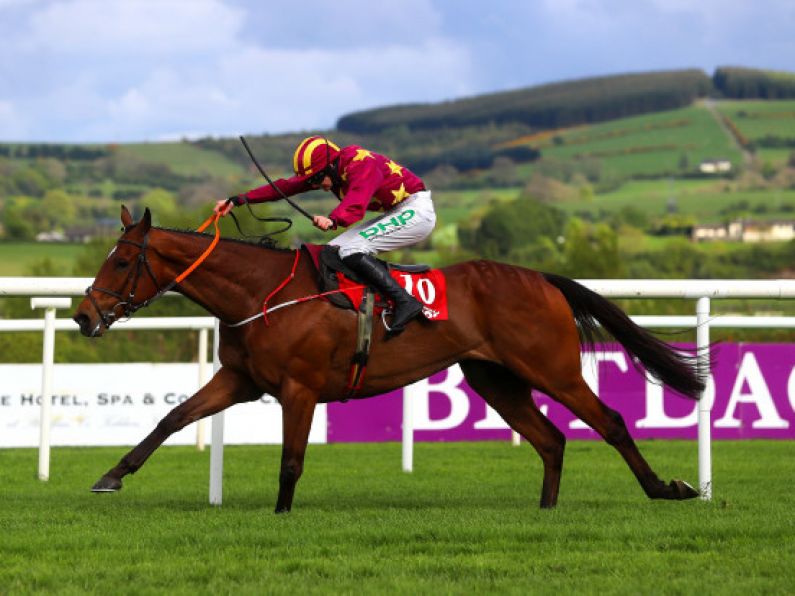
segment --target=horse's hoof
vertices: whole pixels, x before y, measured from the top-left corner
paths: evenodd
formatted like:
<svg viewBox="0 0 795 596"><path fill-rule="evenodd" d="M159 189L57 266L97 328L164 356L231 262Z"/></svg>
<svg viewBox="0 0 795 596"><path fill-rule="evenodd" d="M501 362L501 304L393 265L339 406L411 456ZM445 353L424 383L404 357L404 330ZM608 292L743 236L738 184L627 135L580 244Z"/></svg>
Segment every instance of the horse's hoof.
<svg viewBox="0 0 795 596"><path fill-rule="evenodd" d="M687 482L680 480L672 480L669 485L674 493L676 499L684 500L698 497L700 493Z"/></svg>
<svg viewBox="0 0 795 596"><path fill-rule="evenodd" d="M97 493L116 492L122 488L122 481L108 475L105 475L92 486L91 491Z"/></svg>

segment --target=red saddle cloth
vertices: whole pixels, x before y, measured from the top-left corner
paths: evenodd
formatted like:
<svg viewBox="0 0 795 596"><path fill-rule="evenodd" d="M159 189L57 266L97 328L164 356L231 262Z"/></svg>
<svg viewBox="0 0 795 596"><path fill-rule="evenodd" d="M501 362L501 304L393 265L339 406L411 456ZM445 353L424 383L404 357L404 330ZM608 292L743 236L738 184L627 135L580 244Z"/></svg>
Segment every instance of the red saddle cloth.
<svg viewBox="0 0 795 596"><path fill-rule="evenodd" d="M437 268L422 272L411 272L390 268L390 273L407 292L419 300L423 305L423 315L430 320L448 320L446 279L442 271ZM364 288L358 283L346 277L342 273L336 272L340 291L348 297L352 304L357 305L361 304ZM303 246L308 251L315 265L319 270L319 256L323 246L308 244ZM375 309L378 314L384 308L377 304ZM382 298L381 303L385 302Z"/></svg>
<svg viewBox="0 0 795 596"><path fill-rule="evenodd" d="M430 320L448 320L446 280L441 270L435 269L419 273L390 269L391 276L399 282L406 291L420 301L423 305L423 315ZM360 284L349 279L341 273L337 272L340 290L350 299L353 304L361 304L364 290ZM384 309L377 304L375 310L377 314Z"/></svg>

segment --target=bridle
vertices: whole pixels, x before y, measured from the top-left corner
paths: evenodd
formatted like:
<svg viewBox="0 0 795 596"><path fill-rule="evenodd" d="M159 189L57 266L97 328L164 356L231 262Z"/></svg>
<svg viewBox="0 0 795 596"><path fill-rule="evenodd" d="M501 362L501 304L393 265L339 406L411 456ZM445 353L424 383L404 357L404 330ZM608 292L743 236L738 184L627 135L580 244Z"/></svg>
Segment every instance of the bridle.
<svg viewBox="0 0 795 596"><path fill-rule="evenodd" d="M99 316L101 321L107 328L117 320L128 319L137 311L147 306L170 290L177 284L176 280L162 288L153 271L146 254L148 243L149 233L147 230L142 242L121 238L117 242L131 245L140 249L135 265L129 272L122 288L130 287L129 293L125 296L122 292L117 292L107 288L97 287L92 284L85 291L87 297ZM134 300L143 272L147 274L153 283L157 291L152 297L136 304ZM115 298L119 301L107 311L103 311L92 294L95 291ZM116 316L116 310L122 307L122 316Z"/></svg>
<svg viewBox="0 0 795 596"><path fill-rule="evenodd" d="M198 259L172 281L162 287L152 269L146 253L148 245L150 228L144 235L142 242L121 238L116 242L132 245L140 249L135 265L129 272L122 288L131 287L126 297L123 293L106 288L90 286L85 291L87 298L94 308L102 323L107 328L117 320L129 319L135 312L148 306L179 284L203 262L215 248L220 238L220 231L218 222L220 214L213 214L196 230L201 233L212 222L215 227L215 236L208 248L200 255ZM145 271L155 286L156 293L149 298L138 303L134 302L139 283ZM97 292L113 297L119 300L107 311L103 312L92 293ZM116 310L122 307L122 316L116 316Z"/></svg>

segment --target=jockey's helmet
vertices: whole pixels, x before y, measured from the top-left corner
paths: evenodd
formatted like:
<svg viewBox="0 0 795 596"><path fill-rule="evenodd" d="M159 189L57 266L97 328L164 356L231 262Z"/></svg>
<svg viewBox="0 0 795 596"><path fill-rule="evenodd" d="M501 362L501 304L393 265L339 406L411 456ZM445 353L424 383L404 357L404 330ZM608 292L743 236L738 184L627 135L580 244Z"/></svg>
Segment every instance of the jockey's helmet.
<svg viewBox="0 0 795 596"><path fill-rule="evenodd" d="M312 136L303 140L298 146L294 154L293 161L293 167L296 175L307 179L327 169L337 158L340 152L340 148L328 139L321 136Z"/></svg>

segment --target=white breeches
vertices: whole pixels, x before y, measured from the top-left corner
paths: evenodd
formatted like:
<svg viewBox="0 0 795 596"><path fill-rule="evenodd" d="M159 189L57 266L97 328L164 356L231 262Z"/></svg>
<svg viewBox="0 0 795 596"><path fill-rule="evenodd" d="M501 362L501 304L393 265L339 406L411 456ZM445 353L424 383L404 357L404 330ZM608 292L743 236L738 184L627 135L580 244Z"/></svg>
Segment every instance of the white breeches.
<svg viewBox="0 0 795 596"><path fill-rule="evenodd" d="M338 246L341 259L356 253L375 254L407 247L416 244L430 235L435 225L436 217L430 190L416 192L388 211L371 220L359 223L338 236L327 244Z"/></svg>

